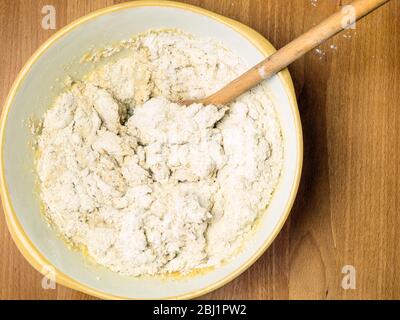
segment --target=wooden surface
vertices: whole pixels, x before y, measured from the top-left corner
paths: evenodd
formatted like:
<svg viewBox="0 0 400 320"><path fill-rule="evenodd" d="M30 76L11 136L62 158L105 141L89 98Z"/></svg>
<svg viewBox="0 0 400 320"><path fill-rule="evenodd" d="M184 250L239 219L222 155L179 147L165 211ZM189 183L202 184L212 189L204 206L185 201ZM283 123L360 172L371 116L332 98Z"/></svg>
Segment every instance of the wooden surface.
<svg viewBox="0 0 400 320"><path fill-rule="evenodd" d="M303 125L305 149L303 174L299 193L290 217L276 241L254 266L228 285L204 297L208 299L297 299L301 298L332 299L400 299L400 278L398 271L400 267L400 109L400 0L393 1L357 24L356 29L337 36L325 45L293 64L290 69L295 83ZM3 101L17 73L28 58L54 31L41 29L41 8L45 5L54 5L57 12L57 29L79 17L96 9L122 2L109 0L0 0L0 105ZM224 0L185 1L239 20L260 32L277 47L282 46L314 25L349 1L331 0ZM58 286L56 290L42 290L41 275L26 262L13 243L1 213L0 220L0 299L89 299L86 295ZM356 269L356 290L342 289L342 267L350 264Z"/></svg>

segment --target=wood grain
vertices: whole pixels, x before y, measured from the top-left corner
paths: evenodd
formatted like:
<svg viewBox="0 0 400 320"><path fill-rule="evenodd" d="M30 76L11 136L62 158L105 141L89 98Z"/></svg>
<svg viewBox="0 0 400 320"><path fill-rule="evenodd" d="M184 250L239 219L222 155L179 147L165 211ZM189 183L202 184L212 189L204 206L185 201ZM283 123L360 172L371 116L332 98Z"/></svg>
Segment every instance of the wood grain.
<svg viewBox="0 0 400 320"><path fill-rule="evenodd" d="M400 114L398 106L400 99L400 0L393 1L357 24L356 29L337 36L321 47L321 52L314 51L292 65L290 70L294 79L303 124L305 145L304 168L300 190L289 220L272 246L251 268L231 283L203 298L210 299L400 299L400 278L397 274L400 264L400 201L398 195L400 191ZM41 8L48 4L55 5L57 12L57 29L79 17L97 9L121 2L110 0L18 0L0 0L0 104L4 103L7 92L21 67L38 46L56 31L41 29ZM190 0L185 2L197 5L243 22L260 32L277 47L281 47L319 22L349 1L331 0L318 0L315 7L310 0ZM42 290L41 275L26 262L13 243L1 213L0 218L0 299L91 299L87 296L59 285L56 290ZM353 265L357 270L356 290L344 290L341 286L343 275L341 271L344 265Z"/></svg>
<svg viewBox="0 0 400 320"><path fill-rule="evenodd" d="M279 49L273 54L249 69L245 72L218 91L209 96L194 100L187 100L180 102L188 106L194 103L220 105L224 105L228 104L252 88L286 68L292 63L310 51L316 49L339 32L349 29L354 23L390 1L391 0L357 0L352 2L348 5L352 8L352 14L349 19L349 10L339 10L322 21L306 32Z"/></svg>

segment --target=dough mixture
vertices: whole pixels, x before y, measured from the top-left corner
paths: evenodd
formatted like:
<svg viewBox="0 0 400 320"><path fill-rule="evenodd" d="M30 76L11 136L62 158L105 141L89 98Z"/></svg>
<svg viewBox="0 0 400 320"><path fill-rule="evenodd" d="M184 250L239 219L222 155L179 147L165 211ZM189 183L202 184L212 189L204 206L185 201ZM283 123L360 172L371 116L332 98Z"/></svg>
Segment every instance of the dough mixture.
<svg viewBox="0 0 400 320"><path fill-rule="evenodd" d="M39 136L37 169L46 216L65 238L77 246L86 248L89 255L99 264L126 275L150 275L177 272L185 273L197 268L217 265L232 256L240 248L260 213L269 203L280 176L283 159L283 150L281 132L277 117L264 85L260 85L244 95L228 106L201 105L181 106L171 101L203 97L216 91L249 67L239 56L214 40L198 38L176 30L148 31L120 45L126 53L123 57L104 63L82 80L74 80L56 100L44 117L42 130Z"/></svg>

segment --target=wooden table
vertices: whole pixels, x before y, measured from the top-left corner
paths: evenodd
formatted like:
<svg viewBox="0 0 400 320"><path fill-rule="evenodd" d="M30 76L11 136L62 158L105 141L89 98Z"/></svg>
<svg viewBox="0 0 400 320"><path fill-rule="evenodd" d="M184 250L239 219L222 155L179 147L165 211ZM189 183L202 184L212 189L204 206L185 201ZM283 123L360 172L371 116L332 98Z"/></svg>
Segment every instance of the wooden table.
<svg viewBox="0 0 400 320"><path fill-rule="evenodd" d="M305 151L303 176L298 196L290 217L281 233L269 250L250 269L228 285L204 297L208 299L296 299L300 298L333 299L365 298L400 299L400 277L397 273L400 266L400 86L400 0L393 1L357 24L356 29L337 36L318 51L314 51L292 65L290 69L295 83L304 130ZM49 4L55 6L57 15L57 29L79 17L97 9L122 2L110 0L0 0L0 103L2 104L13 81L25 61L55 31L41 29L42 7ZM348 1L332 0L242 0L238 1L193 0L185 1L239 20L260 32L278 48L283 45L332 13ZM13 243L1 213L0 220L0 299L88 299L88 296L60 286L55 290L42 290L41 275L26 262ZM342 268L347 265L354 266L356 273L356 290L342 288Z"/></svg>

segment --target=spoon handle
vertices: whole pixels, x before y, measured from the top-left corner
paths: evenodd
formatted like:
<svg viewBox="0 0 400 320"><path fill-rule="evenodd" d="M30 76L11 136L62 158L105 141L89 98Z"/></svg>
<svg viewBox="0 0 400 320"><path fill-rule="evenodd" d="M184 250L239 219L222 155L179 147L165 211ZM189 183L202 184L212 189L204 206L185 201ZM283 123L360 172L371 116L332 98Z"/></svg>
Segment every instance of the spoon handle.
<svg viewBox="0 0 400 320"><path fill-rule="evenodd" d="M230 102L259 83L280 71L309 51L315 48L336 34L352 25L355 21L360 19L391 0L358 0L347 6L348 10L343 9L329 17L321 23L288 44L269 57L258 64L217 92L210 96L200 100L199 102L205 104L223 105Z"/></svg>

